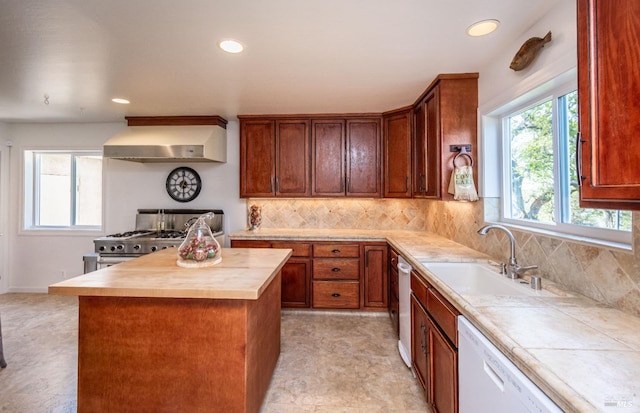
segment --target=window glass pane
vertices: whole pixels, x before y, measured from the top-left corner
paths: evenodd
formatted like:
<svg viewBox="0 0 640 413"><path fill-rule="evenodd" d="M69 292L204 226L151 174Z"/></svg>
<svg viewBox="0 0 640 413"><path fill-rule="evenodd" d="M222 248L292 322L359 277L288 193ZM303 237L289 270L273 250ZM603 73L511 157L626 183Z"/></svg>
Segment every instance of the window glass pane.
<svg viewBox="0 0 640 413"><path fill-rule="evenodd" d="M549 100L508 118L511 165L511 218L530 220L540 222L555 223L554 196L554 166L553 143L552 110L552 101Z"/></svg>
<svg viewBox="0 0 640 413"><path fill-rule="evenodd" d="M102 191L102 158L99 156L87 156L84 155L76 157L76 225L86 225L97 226L101 225L102 209L102 203L101 199Z"/></svg>
<svg viewBox="0 0 640 413"><path fill-rule="evenodd" d="M579 194L575 156L576 152L576 138L578 130L577 90L563 96L558 99L559 121L559 132L564 148L569 148L565 152L563 161L569 166L563 169L569 175L562 180L565 186L562 190L564 204L569 213L563 213L563 222L571 224L580 225L598 228L604 228L631 231L631 211L625 211L579 208Z"/></svg>
<svg viewBox="0 0 640 413"><path fill-rule="evenodd" d="M71 215L71 156L68 154L49 154L39 154L39 172L37 177L38 183L36 186L38 192L37 196L39 216L38 224L42 226L69 226Z"/></svg>

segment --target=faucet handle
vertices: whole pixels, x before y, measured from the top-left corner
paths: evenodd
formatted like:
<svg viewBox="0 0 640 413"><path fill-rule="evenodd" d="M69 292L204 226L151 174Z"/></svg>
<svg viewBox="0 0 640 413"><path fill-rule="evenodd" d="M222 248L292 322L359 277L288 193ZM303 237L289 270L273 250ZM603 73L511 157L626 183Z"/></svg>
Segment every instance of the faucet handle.
<svg viewBox="0 0 640 413"><path fill-rule="evenodd" d="M538 267L537 265L527 266L525 266L515 265L513 271L518 275L524 274L527 271L535 269L539 268Z"/></svg>

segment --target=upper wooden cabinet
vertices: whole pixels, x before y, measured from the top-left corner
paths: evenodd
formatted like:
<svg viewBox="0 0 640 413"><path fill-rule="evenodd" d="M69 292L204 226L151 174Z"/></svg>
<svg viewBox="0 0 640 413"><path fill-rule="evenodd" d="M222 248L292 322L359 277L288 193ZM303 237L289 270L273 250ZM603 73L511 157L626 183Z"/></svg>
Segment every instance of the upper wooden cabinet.
<svg viewBox="0 0 640 413"><path fill-rule="evenodd" d="M407 198L411 197L412 155L412 113L411 108L407 108L388 113L383 115L384 173L384 189L383 196L386 198Z"/></svg>
<svg viewBox="0 0 640 413"><path fill-rule="evenodd" d="M382 151L380 131L380 117L373 118L335 119L317 119L312 121L312 196L323 197L340 197L344 196L359 197L380 197L382 193L381 165Z"/></svg>
<svg viewBox="0 0 640 413"><path fill-rule="evenodd" d="M254 196L261 197L275 195L274 181L275 167L275 121L269 120L249 120L240 122L240 197L247 197Z"/></svg>
<svg viewBox="0 0 640 413"><path fill-rule="evenodd" d="M344 120L324 120L313 120L311 124L312 126L312 196L318 196L336 197L345 196L345 125Z"/></svg>
<svg viewBox="0 0 640 413"><path fill-rule="evenodd" d="M439 75L415 103L413 108L414 118L413 153L413 196L449 200L454 199L447 191L453 167L453 159L456 153L450 152L450 145L472 145L471 156L477 160L477 104L478 100L477 73L463 74ZM474 174L477 178L477 161L474 165Z"/></svg>
<svg viewBox="0 0 640 413"><path fill-rule="evenodd" d="M581 168L580 207L640 210L640 170L638 166L640 142L636 135L640 129L640 72L638 46L640 42L640 2L636 0L578 0L577 16L578 42L578 84L580 143L578 147Z"/></svg>
<svg viewBox="0 0 640 413"><path fill-rule="evenodd" d="M305 119L241 119L240 126L240 163L241 167L240 180L240 197L297 197L310 195L309 175L310 167L309 151L310 147L310 140L309 121Z"/></svg>
<svg viewBox="0 0 640 413"><path fill-rule="evenodd" d="M347 161L346 180L346 195L358 197L380 197L382 193L382 180L381 176L382 152L380 125L380 117L366 119L347 119L346 124L346 157Z"/></svg>

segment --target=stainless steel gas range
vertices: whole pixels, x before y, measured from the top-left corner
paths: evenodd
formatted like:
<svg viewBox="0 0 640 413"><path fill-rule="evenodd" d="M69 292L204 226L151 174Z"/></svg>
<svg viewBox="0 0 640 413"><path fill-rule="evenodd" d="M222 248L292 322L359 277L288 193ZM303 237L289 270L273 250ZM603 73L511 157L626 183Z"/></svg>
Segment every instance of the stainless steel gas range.
<svg viewBox="0 0 640 413"><path fill-rule="evenodd" d="M218 209L137 209L135 230L120 233L111 234L94 240L94 253L84 255L84 273L90 272L126 261L158 250L179 247L186 236L190 225L201 215L208 212L213 212L214 216L206 221L211 228L213 235L221 246L225 245L224 212Z"/></svg>

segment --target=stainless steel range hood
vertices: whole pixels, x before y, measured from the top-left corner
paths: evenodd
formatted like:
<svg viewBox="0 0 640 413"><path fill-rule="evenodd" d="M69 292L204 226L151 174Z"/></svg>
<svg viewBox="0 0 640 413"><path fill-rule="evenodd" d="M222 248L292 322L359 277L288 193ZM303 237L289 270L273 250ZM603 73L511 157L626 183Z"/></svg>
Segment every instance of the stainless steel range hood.
<svg viewBox="0 0 640 413"><path fill-rule="evenodd" d="M129 126L124 130L108 140L103 146L103 157L139 162L227 162L226 129L219 125L152 125L150 126Z"/></svg>

